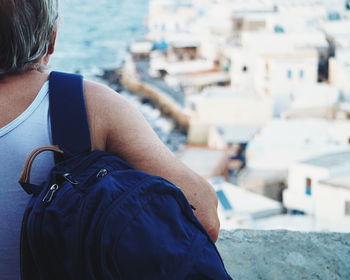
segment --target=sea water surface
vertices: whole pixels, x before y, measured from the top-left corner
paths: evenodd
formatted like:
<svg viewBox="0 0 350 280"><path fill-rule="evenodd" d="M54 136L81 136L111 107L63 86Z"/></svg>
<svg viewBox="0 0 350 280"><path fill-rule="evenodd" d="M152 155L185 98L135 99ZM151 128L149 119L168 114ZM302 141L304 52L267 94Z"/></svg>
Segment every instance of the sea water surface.
<svg viewBox="0 0 350 280"><path fill-rule="evenodd" d="M60 0L60 20L56 48L54 56L52 57L51 64L54 69L71 72L81 72L88 75L92 73L97 72L101 69L108 69L118 67L124 59L128 45L133 41L142 38L146 31L146 18L148 11L149 0Z"/></svg>

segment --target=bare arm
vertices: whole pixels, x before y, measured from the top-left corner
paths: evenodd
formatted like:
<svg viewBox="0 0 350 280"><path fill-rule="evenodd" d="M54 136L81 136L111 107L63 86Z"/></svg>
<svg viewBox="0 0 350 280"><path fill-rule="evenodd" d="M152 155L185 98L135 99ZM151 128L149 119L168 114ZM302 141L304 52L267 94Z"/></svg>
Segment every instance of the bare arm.
<svg viewBox="0 0 350 280"><path fill-rule="evenodd" d="M120 156L135 168L157 176L161 176L181 188L189 202L196 208L195 215L203 225L214 240L217 240L219 229L219 222L217 214L217 198L215 192L208 182L188 168L178 159L173 154L161 141L147 122L134 106L129 103L121 96L110 89L101 85L90 82L85 82L85 93L93 144L93 149L106 150Z"/></svg>

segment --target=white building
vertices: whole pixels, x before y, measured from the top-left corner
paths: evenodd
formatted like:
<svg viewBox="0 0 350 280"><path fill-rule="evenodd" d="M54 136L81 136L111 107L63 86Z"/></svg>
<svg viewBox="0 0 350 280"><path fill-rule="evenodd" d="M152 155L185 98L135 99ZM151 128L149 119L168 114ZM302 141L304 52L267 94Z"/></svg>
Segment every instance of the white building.
<svg viewBox="0 0 350 280"><path fill-rule="evenodd" d="M350 231L350 183L349 168L345 175L332 177L328 179L319 181L315 190L315 205L314 203L315 216L317 219L321 219L329 221L343 227L345 231Z"/></svg>
<svg viewBox="0 0 350 280"><path fill-rule="evenodd" d="M272 100L268 97L262 97L234 92L230 88L220 87L214 87L212 88L207 88L199 95L189 98L190 108L193 109L192 119L197 122L212 125L256 125L260 126L268 122L272 117Z"/></svg>
<svg viewBox="0 0 350 280"><path fill-rule="evenodd" d="M130 47L130 52L133 56L135 58L144 58L149 57L152 50L153 46L152 42L148 41L137 41L133 43L132 43Z"/></svg>
<svg viewBox="0 0 350 280"><path fill-rule="evenodd" d="M221 71L217 69L214 69L203 72L191 73L192 74L178 76L178 79L181 85L184 92L190 94L195 93L195 94L200 92L204 89L208 87L219 86L225 86L230 85L230 77L228 73Z"/></svg>
<svg viewBox="0 0 350 280"><path fill-rule="evenodd" d="M325 6L329 14L334 14L332 15L338 14L340 18L349 18L350 8L350 1L348 0L325 0Z"/></svg>
<svg viewBox="0 0 350 280"><path fill-rule="evenodd" d="M209 179L213 177L222 176L227 176L227 166L228 160L227 156L226 151L223 150L211 149L203 147L187 146L178 152L177 156L183 163L205 179Z"/></svg>
<svg viewBox="0 0 350 280"><path fill-rule="evenodd" d="M312 216L317 220L322 221L327 221L335 225L342 225L343 222L350 221L350 190L350 186L346 179L349 179L350 163L350 150L346 150L342 152L328 154L297 163L293 164L289 170L288 181L288 189L284 190L283 195L283 200L284 206L290 210L297 210L302 211ZM350 223L348 223L347 229L350 230ZM338 177L343 174L347 174L346 176Z"/></svg>
<svg viewBox="0 0 350 280"><path fill-rule="evenodd" d="M160 76L160 73L166 73L166 75L176 78L176 76L181 76L190 74L194 73L203 72L214 71L214 65L212 61L202 59L188 60L180 60L182 61L177 60L173 61L169 60L164 56L160 55L154 56L151 55L149 71L150 75L155 77Z"/></svg>
<svg viewBox="0 0 350 280"><path fill-rule="evenodd" d="M318 83L318 84L296 87L295 90L295 94L290 102L290 108L281 115L281 117L289 119L298 118L317 118L332 119L336 118L336 110L340 98L339 89L333 85L331 85L324 83Z"/></svg>
<svg viewBox="0 0 350 280"><path fill-rule="evenodd" d="M316 194L319 181L345 173L350 171L350 151L346 150L341 152L328 154L313 158L293 164L289 169L288 180L288 189L285 190L283 194L283 200L285 207L302 211L311 214L315 214L315 207L314 203L317 198Z"/></svg>
<svg viewBox="0 0 350 280"><path fill-rule="evenodd" d="M317 83L318 76L317 72L318 66L318 56L315 50L294 50L294 51L282 53L266 53L261 58L259 68L260 74L257 78L256 83L257 91L262 94L274 97L275 101L275 115L278 116L288 108L291 100L293 100L298 93L298 89L301 87L306 87Z"/></svg>
<svg viewBox="0 0 350 280"><path fill-rule="evenodd" d="M165 39L171 34L183 32L187 32L190 26L190 22L195 18L196 12L190 0L186 1L181 1L181 3L177 3L173 1L165 0L150 0L148 20L147 24L149 31L148 36L147 34L148 39L156 41L161 41Z"/></svg>
<svg viewBox="0 0 350 280"><path fill-rule="evenodd" d="M350 48L337 48L335 53L335 57L329 59L329 78L330 84L338 88L341 94L346 101L350 101L350 85L349 81L350 73Z"/></svg>
<svg viewBox="0 0 350 280"><path fill-rule="evenodd" d="M254 169L245 167L239 174L237 180L238 184L245 189L260 195L267 197L276 201L282 201L282 192L286 187L287 171L283 170L273 170L268 168L264 169Z"/></svg>
<svg viewBox="0 0 350 280"><path fill-rule="evenodd" d="M283 170L287 171L293 163L321 155L334 152L342 151L350 148L349 144L350 134L350 121L340 121L317 119L300 119L288 120L276 119L271 121L265 126L261 130L247 146L247 166L252 169L265 170Z"/></svg>
<svg viewBox="0 0 350 280"><path fill-rule="evenodd" d="M269 97L261 97L234 92L230 87L211 87L205 89L200 95L187 96L187 103L190 110L191 121L188 138L190 143L203 144L207 144L211 143L211 146L226 147L225 143L224 136L216 133L215 127L231 127L237 132L238 129L253 128L255 132L272 118L273 110L273 100ZM244 139L245 142L249 136L237 135L234 139ZM229 132L231 139L233 136ZM249 129L248 134L251 133Z"/></svg>
<svg viewBox="0 0 350 280"><path fill-rule="evenodd" d="M289 34L275 34L264 32L258 33L244 32L242 35L242 46L227 49L226 54L230 52L231 70L230 68L232 86L245 92L249 92L257 94L261 96L269 96L273 97L275 104L274 115L278 116L289 108L293 99L298 93L298 89L303 86L306 87L317 84L318 80L318 61L319 55L316 47L326 48L326 44L325 39L321 42L317 39L314 43L306 44L305 47L299 47L297 37ZM314 44L314 47L308 47Z"/></svg>
<svg viewBox="0 0 350 280"><path fill-rule="evenodd" d="M317 232L349 232L349 228L348 224L340 224L336 222L331 222L328 220L323 220L310 215L299 215L283 214L281 215L276 215L257 220L253 222L249 223L245 223L240 226L243 228L247 228L257 230L288 230L292 231Z"/></svg>
<svg viewBox="0 0 350 280"><path fill-rule="evenodd" d="M226 1L222 1L219 3L212 2L206 5L202 3L204 1L198 1L196 8L197 10L197 17L195 23L190 27L191 32L195 34L200 34L205 36L212 35L222 37L226 37L230 35L233 31L232 26L232 14L234 3Z"/></svg>
<svg viewBox="0 0 350 280"><path fill-rule="evenodd" d="M225 149L234 144L247 144L257 134L261 127L253 125L221 125L217 126L211 126L208 133L208 138L207 143L209 147Z"/></svg>
<svg viewBox="0 0 350 280"><path fill-rule="evenodd" d="M316 50L273 50L261 52L254 50L247 50L243 48L233 50L231 60L232 65L231 72L231 80L233 86L237 86L246 85L243 87L251 88L260 95L264 95L271 96L281 94L293 94L295 86L308 85L317 83L318 56Z"/></svg>
<svg viewBox="0 0 350 280"><path fill-rule="evenodd" d="M241 11L235 9L233 16L233 20L234 34L236 39L241 39L241 33L247 31L256 31L265 30L269 28L270 18L274 18L277 14L273 7L270 8L272 9L264 12L254 10L254 11L241 10Z"/></svg>
<svg viewBox="0 0 350 280"><path fill-rule="evenodd" d="M244 189L224 181L217 178L212 178L210 181L216 191L219 200L218 209L218 213L221 229L231 230L238 228L242 228L242 225L251 224L267 217L270 217L282 213L282 205L278 202L257 194L255 194Z"/></svg>
<svg viewBox="0 0 350 280"><path fill-rule="evenodd" d="M181 75L207 71L213 70L214 66L212 62L204 60L192 60L188 61L183 61L169 62L167 61L164 66L164 70L171 76L176 75Z"/></svg>
<svg viewBox="0 0 350 280"><path fill-rule="evenodd" d="M346 48L350 47L350 35L349 31L350 25L350 18L349 20L327 21L326 20L323 24L323 30L334 47L337 48L341 47L342 48Z"/></svg>

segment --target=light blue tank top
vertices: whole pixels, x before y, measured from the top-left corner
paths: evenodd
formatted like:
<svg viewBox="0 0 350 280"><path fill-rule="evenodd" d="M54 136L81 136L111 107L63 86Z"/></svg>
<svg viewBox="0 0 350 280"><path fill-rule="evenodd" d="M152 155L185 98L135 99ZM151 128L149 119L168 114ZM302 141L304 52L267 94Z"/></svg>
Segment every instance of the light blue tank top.
<svg viewBox="0 0 350 280"><path fill-rule="evenodd" d="M51 145L51 135L49 117L49 105L48 82L46 82L31 105L18 117L4 127L0 128L0 280L20 280L20 265L19 252L21 223L23 214L30 197L21 187L18 183L18 179L23 167L24 162L31 151L41 146L47 145ZM31 183L40 183L46 179L49 170L53 167L54 162L52 153L42 153L35 162L32 169L31 178Z"/></svg>

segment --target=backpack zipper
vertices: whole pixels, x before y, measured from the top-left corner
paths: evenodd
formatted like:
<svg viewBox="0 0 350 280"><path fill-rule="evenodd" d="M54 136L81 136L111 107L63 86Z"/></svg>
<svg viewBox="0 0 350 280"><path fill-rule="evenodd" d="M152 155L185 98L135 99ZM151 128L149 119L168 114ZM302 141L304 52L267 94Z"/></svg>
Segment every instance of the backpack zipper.
<svg viewBox="0 0 350 280"><path fill-rule="evenodd" d="M73 177L75 177L77 175L83 170L92 165L99 159L102 157L107 155L106 153L102 153L90 158L89 160L85 161L81 164L72 169L70 172L67 172L59 174L58 175L62 176L65 180L73 185L78 185L81 183ZM90 179L91 178L87 179L90 180Z"/></svg>
<svg viewBox="0 0 350 280"><path fill-rule="evenodd" d="M73 175L73 178L76 175L80 173L80 172L96 162L96 161L102 157L107 156L109 155L106 153L100 153L102 154L98 154L93 157L92 157L85 161L84 162L83 164L79 165L72 170L69 175L70 175L71 180Z"/></svg>
<svg viewBox="0 0 350 280"><path fill-rule="evenodd" d="M49 204L52 200L55 193L59 190L59 186L57 184L53 184L49 189L48 191L42 200L42 202L43 202L47 204Z"/></svg>
<svg viewBox="0 0 350 280"><path fill-rule="evenodd" d="M71 173L66 173L62 175L64 179L73 185L75 185L79 184L79 182L75 180L71 177Z"/></svg>

